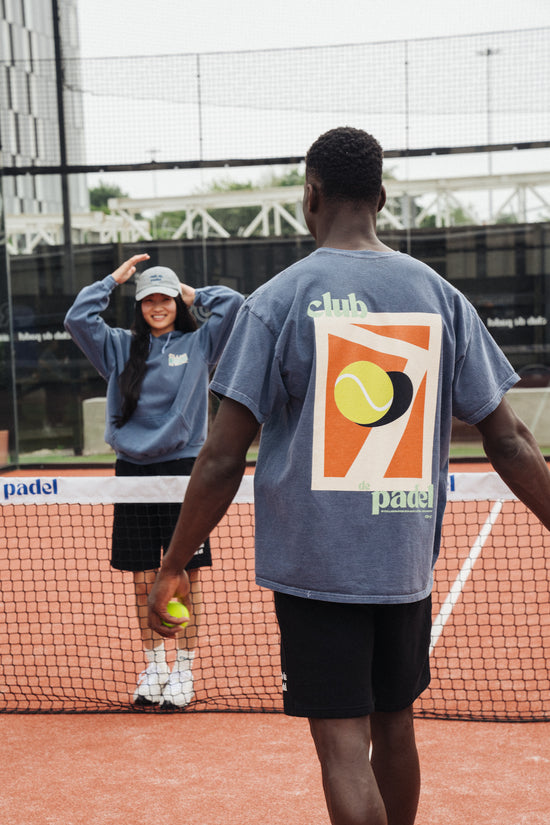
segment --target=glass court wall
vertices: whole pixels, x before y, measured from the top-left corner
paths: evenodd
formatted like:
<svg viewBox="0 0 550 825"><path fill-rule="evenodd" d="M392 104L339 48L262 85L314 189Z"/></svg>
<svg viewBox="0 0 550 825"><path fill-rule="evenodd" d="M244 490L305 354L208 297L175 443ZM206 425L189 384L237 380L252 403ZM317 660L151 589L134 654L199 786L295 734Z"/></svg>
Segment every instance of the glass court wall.
<svg viewBox="0 0 550 825"><path fill-rule="evenodd" d="M193 285L225 283L246 294L314 248L299 208L304 154L311 142L324 130L347 123L374 133L384 146L388 205L381 215L379 229L385 243L425 261L466 294L518 371L543 421L550 364L548 281L550 270L550 140L550 30L543 29L425 40L253 52L82 59L79 54L77 2L43 3L15 0L0 7L0 152L0 463L14 464L66 460L111 460L107 453L86 456L85 401L105 397L105 384L63 330L63 318L79 288L106 275L131 254L143 251ZM133 308L133 287L118 289L105 316L109 323L128 326ZM463 442L462 453L476 453L474 434L457 426L455 442ZM116 124L133 121L136 105L148 113L137 128L117 129ZM543 428L536 437L550 451L550 437Z"/></svg>

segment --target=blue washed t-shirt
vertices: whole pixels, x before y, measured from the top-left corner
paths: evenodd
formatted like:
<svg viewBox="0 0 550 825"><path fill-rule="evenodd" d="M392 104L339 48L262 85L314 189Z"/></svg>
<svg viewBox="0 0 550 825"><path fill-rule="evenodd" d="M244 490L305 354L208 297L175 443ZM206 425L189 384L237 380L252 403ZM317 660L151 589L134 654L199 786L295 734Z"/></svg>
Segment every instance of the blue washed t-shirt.
<svg viewBox="0 0 550 825"><path fill-rule="evenodd" d="M439 551L441 524L445 503L452 414L473 425L495 410L507 390L520 380L464 296L423 263L400 253L320 248L261 287L244 303L211 385L212 391L246 405L263 426L255 478L256 542L256 576L259 584L277 591L316 599L344 602L402 603L420 600L431 592L433 567Z"/></svg>

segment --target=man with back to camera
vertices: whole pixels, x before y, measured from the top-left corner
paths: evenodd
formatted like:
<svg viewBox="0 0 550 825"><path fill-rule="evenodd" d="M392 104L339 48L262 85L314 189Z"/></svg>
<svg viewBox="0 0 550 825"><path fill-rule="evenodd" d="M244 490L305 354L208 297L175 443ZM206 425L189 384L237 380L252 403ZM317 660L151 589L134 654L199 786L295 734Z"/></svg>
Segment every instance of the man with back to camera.
<svg viewBox="0 0 550 825"><path fill-rule="evenodd" d="M384 206L381 145L369 134L349 127L330 130L315 141L306 156L304 218L319 248L260 287L243 305L210 388L223 398L210 434L196 462L175 532L149 598L149 619L153 629L168 637L178 631L164 627L168 599L188 593L185 565L228 508L244 472L247 449L263 424L255 477L256 582L273 590L280 630L285 714L308 718L321 767L326 801L332 825L412 825L420 793L420 772L413 725L413 703L429 683L432 569L438 554L446 491L452 414L480 429L488 458L512 490L549 528L550 524L550 473L532 435L511 409L503 395L520 380L483 325L470 302L426 265L383 244L376 236L376 215Z"/></svg>

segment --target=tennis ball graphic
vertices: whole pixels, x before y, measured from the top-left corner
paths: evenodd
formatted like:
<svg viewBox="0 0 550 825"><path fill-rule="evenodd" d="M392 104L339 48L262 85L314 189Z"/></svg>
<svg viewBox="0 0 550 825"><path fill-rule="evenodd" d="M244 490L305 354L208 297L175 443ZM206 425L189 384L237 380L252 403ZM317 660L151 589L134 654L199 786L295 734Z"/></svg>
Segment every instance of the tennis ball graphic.
<svg viewBox="0 0 550 825"><path fill-rule="evenodd" d="M372 362L364 361L356 361L348 365L341 371L336 380L334 390L335 402L341 414L354 423L366 426L372 426L387 414L394 400L394 385L389 375L380 367Z"/></svg>

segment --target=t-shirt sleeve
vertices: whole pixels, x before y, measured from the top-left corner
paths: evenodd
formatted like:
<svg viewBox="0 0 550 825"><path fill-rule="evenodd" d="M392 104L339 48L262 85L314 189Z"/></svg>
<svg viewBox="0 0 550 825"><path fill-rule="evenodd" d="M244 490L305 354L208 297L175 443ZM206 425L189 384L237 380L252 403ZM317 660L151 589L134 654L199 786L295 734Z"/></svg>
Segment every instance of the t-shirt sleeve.
<svg viewBox="0 0 550 825"><path fill-rule="evenodd" d="M246 406L253 414L259 423L263 423L274 411L283 407L288 400L288 393L282 377L279 360L276 353L276 336L249 306L245 305L238 317L209 388L216 394L228 397Z"/></svg>
<svg viewBox="0 0 550 825"><path fill-rule="evenodd" d="M494 411L507 391L520 380L510 363L483 324L473 307L469 306L466 315L462 333L457 336L459 343L453 383L453 415L466 423L474 425Z"/></svg>

